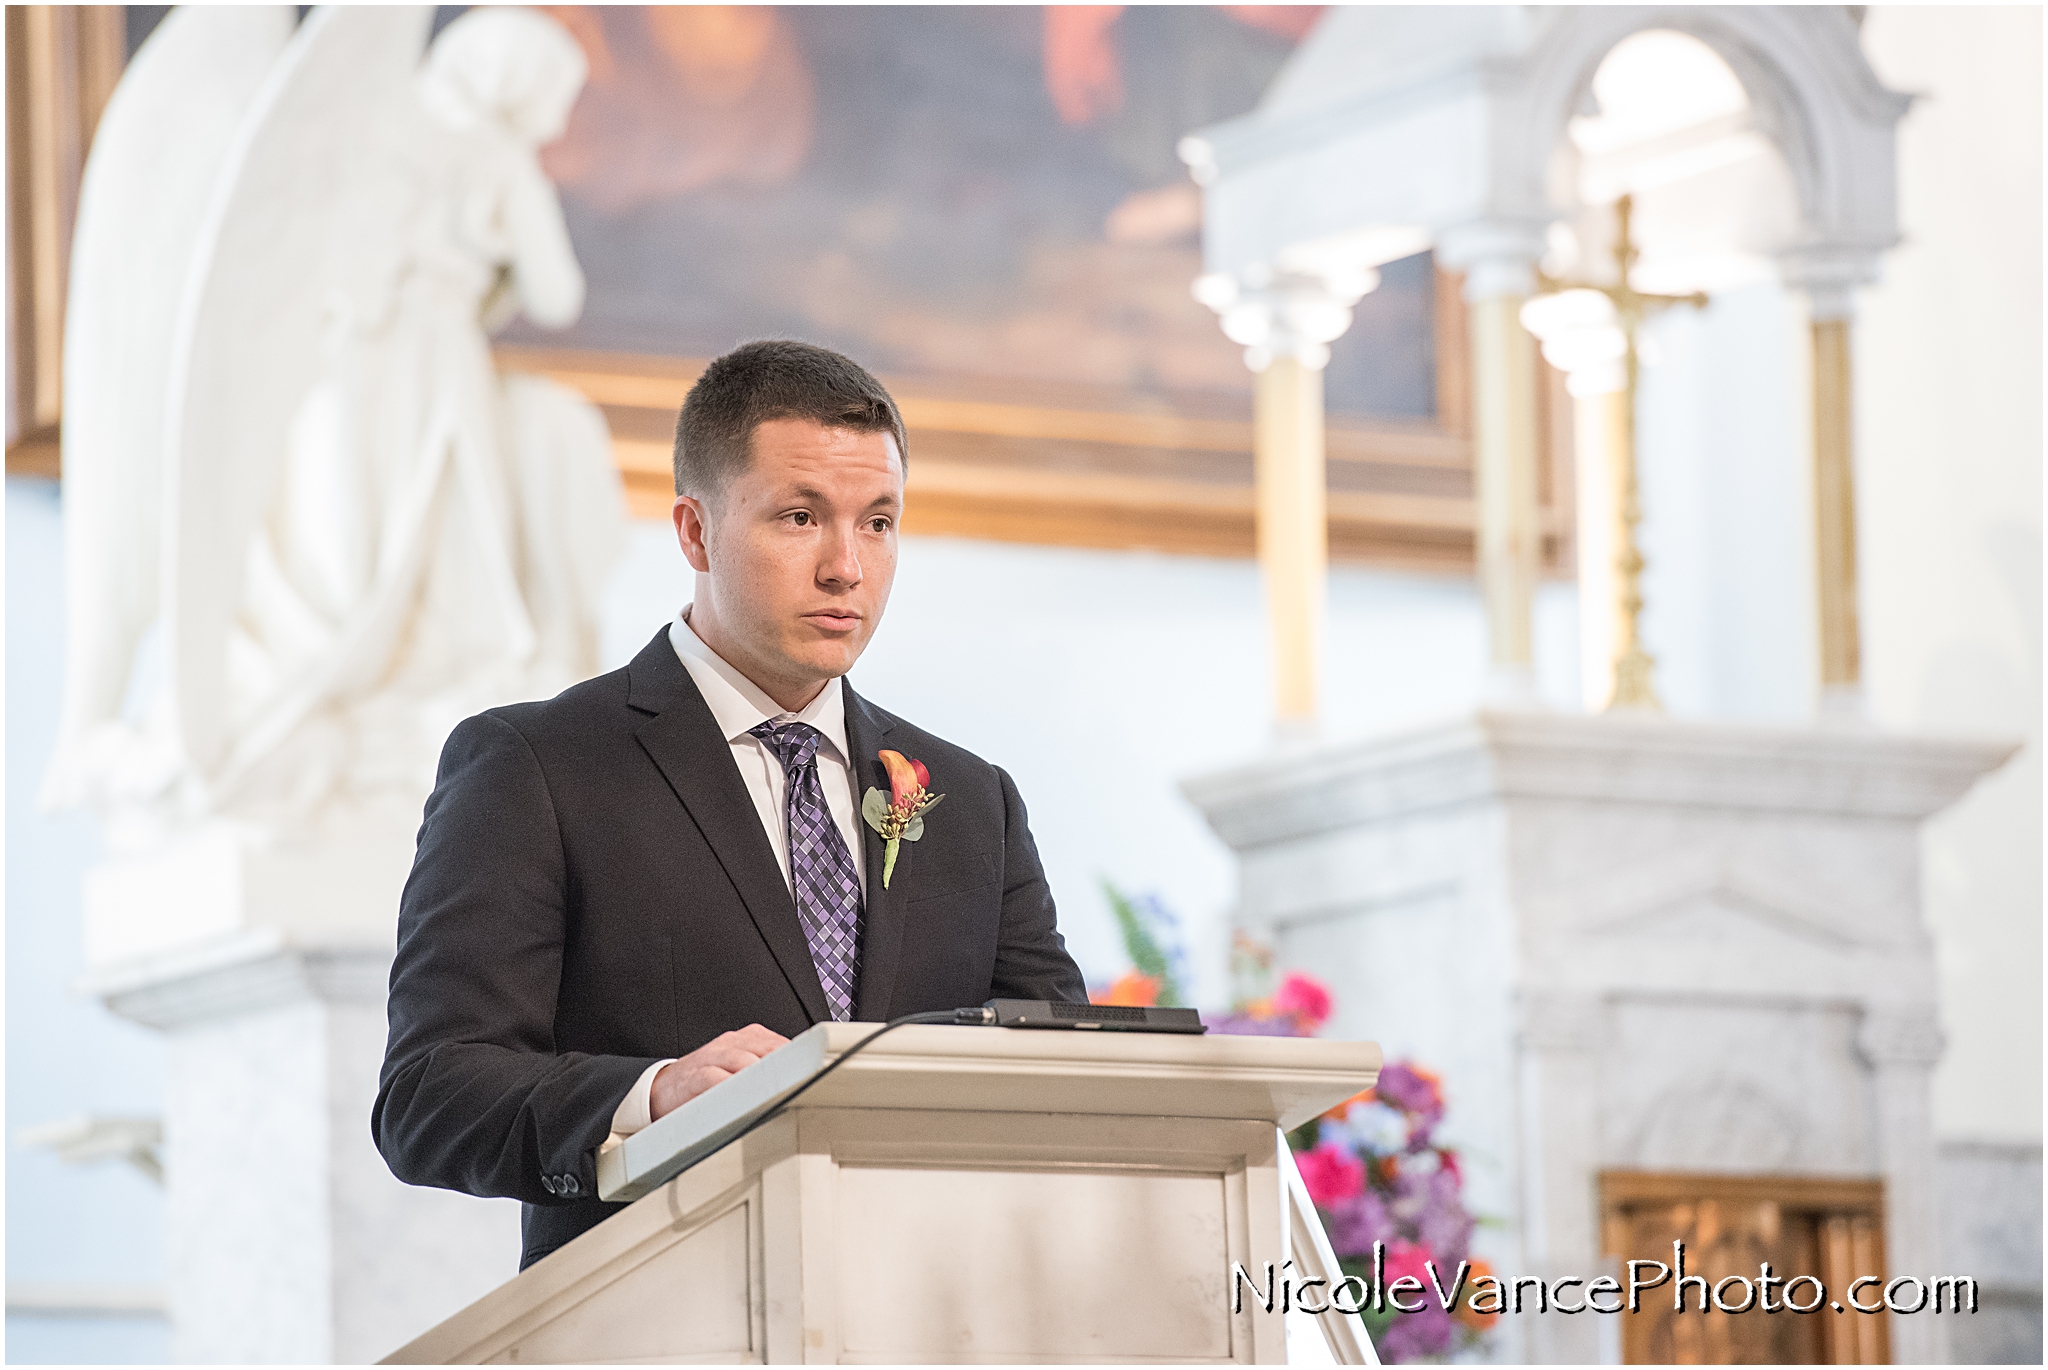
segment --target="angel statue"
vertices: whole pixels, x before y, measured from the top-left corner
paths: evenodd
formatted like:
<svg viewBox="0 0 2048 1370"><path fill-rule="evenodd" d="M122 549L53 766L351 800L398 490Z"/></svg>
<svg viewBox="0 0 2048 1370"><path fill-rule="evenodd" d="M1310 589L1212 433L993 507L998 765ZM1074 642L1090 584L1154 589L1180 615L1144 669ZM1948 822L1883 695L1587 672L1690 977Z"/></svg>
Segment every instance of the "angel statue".
<svg viewBox="0 0 2048 1370"><path fill-rule="evenodd" d="M586 75L583 54L560 24L530 9L476 9L453 21L425 51L431 7L321 7L295 26L294 8L177 7L138 53L104 114L82 186L67 325L64 461L69 624L65 709L45 802L98 806L118 850L214 819L304 831L345 812L416 822L443 736L463 716L499 702L545 696L596 670L594 603L624 538L623 503L603 416L579 395L539 378L496 372L488 335L519 312L544 327L570 324L583 306L584 281L537 149L559 135Z"/></svg>

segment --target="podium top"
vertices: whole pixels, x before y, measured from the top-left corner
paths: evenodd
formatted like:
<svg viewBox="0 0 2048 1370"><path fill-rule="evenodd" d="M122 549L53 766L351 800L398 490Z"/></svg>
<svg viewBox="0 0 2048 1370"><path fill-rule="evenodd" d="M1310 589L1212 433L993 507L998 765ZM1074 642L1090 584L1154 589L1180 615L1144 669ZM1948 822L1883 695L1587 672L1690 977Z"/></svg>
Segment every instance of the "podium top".
<svg viewBox="0 0 2048 1370"><path fill-rule="evenodd" d="M1212 1034L1201 1036L916 1025L897 1028L792 1102L791 1109L842 1108L1093 1114L1254 1120L1292 1128L1373 1085L1383 1058L1377 1043ZM636 1200L723 1146L882 1025L833 1022L818 1025L599 1156L599 1196L610 1201Z"/></svg>

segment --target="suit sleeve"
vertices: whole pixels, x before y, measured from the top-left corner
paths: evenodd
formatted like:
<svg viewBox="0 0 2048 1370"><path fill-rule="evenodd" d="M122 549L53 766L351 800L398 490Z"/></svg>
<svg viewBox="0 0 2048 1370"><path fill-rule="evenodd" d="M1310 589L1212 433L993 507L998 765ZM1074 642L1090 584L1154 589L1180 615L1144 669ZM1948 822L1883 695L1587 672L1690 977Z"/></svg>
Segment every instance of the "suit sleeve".
<svg viewBox="0 0 2048 1370"><path fill-rule="evenodd" d="M1004 895L992 997L1087 1002L1084 980L1057 929L1054 901L1029 829L1025 806L1009 774L996 767L1004 809Z"/></svg>
<svg viewBox="0 0 2048 1370"><path fill-rule="evenodd" d="M520 731L501 717L485 714L463 721L444 745L435 789L427 801L412 871L403 892L388 1004L389 1038L372 1119L373 1136L391 1169L401 1181L541 1204L564 1203L597 1195L595 1155L623 1098L655 1058L556 1052L553 1032L568 914L566 865L553 803L540 765Z"/></svg>

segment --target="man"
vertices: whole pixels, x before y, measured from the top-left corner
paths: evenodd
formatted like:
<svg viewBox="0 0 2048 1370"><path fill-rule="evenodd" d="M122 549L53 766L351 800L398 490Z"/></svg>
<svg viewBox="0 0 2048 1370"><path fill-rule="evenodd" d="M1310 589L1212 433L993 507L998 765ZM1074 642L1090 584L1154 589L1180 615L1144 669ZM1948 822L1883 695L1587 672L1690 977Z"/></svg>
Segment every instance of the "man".
<svg viewBox="0 0 2048 1370"><path fill-rule="evenodd" d="M679 420L674 458L676 535L695 573L695 600L623 669L577 685L550 701L501 707L462 722L447 739L402 901L389 1001L390 1034L372 1125L379 1149L400 1180L524 1201L522 1269L618 1210L596 1198L596 1153L609 1139L644 1127L820 1020L879 1020L1004 997L1084 1000L1014 784L1002 770L866 702L843 680L879 625L895 571L906 440L898 409L878 381L843 355L795 342L760 342L715 360L689 393ZM891 795L882 749L921 763L943 801L884 878L882 836L859 816L867 789Z"/></svg>

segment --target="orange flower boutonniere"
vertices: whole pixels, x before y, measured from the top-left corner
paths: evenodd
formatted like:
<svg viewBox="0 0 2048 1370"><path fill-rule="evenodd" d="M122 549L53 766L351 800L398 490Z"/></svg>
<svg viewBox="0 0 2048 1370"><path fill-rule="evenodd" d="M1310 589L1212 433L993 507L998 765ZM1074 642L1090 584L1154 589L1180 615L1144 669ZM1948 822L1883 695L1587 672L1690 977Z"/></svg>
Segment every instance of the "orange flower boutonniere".
<svg viewBox="0 0 2048 1370"><path fill-rule="evenodd" d="M929 774L925 765L886 748L878 753L890 780L891 794L886 797L879 788L870 787L863 798L861 808L863 819L886 841L882 884L887 888L903 841L917 842L924 833L924 815L943 799L945 795L929 793Z"/></svg>

